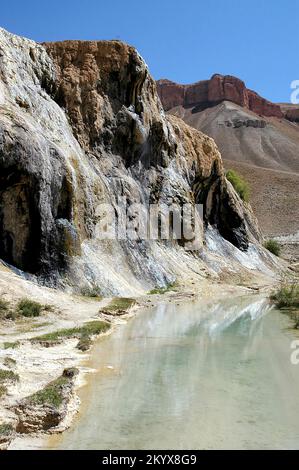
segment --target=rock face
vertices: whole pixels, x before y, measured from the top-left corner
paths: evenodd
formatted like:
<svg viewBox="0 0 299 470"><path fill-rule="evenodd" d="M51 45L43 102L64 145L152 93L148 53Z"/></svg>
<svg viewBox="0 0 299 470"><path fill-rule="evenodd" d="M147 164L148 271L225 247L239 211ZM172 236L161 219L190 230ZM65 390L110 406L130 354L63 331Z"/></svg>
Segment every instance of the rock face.
<svg viewBox="0 0 299 470"><path fill-rule="evenodd" d="M185 125L180 119L165 116L152 79L144 62L135 49L118 41L81 42L69 41L39 45L32 41L0 31L0 258L12 265L46 279L66 282L77 287L87 282L99 284L105 293L122 293L169 282L183 272L197 268L205 242L202 223L196 214L192 223L197 222L201 249L194 253L186 252L184 239L176 241L133 239L100 239L98 229L104 216L98 209L99 205L108 204L119 218L118 202L121 197L126 203L132 230L139 222L135 204L147 205L159 202L168 206L174 202L178 205L202 203L204 207L204 226L213 225L225 239L241 250L260 239L260 234L250 208L245 206L225 178L220 154L213 140L200 132Z"/></svg>
<svg viewBox="0 0 299 470"><path fill-rule="evenodd" d="M244 82L237 78L232 76L223 76L215 73L210 80L201 81L188 85L180 85L165 79L157 81L157 86L158 92L165 110L168 110L176 106L190 107L191 106L197 106L197 110L203 110L209 107L214 106L223 101L230 101L248 109L259 115L266 116L273 116L282 119L284 115L279 106L263 98L253 91L247 89Z"/></svg>
<svg viewBox="0 0 299 470"><path fill-rule="evenodd" d="M52 428L57 427L66 416L67 412L67 406L70 400L74 383L74 379L79 370L74 368L64 369L62 376L49 384L42 390L31 396L24 398L14 409L18 419L16 431L21 434L26 434L41 431L47 431Z"/></svg>
<svg viewBox="0 0 299 470"><path fill-rule="evenodd" d="M298 124L299 122L299 105L293 104L281 104L280 106L283 113L286 119L290 121Z"/></svg>

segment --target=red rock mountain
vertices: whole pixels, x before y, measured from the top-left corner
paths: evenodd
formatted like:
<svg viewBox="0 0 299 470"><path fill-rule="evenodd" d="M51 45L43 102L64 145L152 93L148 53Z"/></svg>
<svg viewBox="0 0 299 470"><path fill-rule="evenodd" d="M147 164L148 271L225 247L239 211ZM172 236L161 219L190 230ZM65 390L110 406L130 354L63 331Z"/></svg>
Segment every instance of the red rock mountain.
<svg viewBox="0 0 299 470"><path fill-rule="evenodd" d="M253 91L248 89L243 81L233 76L223 76L215 73L210 80L201 81L188 85L181 85L165 79L158 80L157 85L158 91L165 110L168 110L176 106L181 106L185 107L197 105L201 110L217 104L225 100L230 101L248 109L257 114L270 117L282 118L284 115L279 105L271 102L263 98Z"/></svg>

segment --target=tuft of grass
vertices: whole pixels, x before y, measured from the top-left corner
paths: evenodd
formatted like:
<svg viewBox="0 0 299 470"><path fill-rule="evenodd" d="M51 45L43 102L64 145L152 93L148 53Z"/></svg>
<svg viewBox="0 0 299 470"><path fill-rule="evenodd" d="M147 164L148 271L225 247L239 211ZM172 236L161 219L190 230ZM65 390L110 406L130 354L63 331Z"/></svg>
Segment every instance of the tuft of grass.
<svg viewBox="0 0 299 470"><path fill-rule="evenodd" d="M288 309L299 309L299 285L294 283L290 284L285 283L280 286L278 290L271 295L270 298L275 304L279 309L285 308Z"/></svg>
<svg viewBox="0 0 299 470"><path fill-rule="evenodd" d="M19 375L10 370L2 369L0 369L0 384L6 383L7 382L11 382L15 383L15 382L19 381Z"/></svg>
<svg viewBox="0 0 299 470"><path fill-rule="evenodd" d="M281 247L279 243L275 240L273 239L269 239L264 243L264 247L273 254L277 256L280 256L281 251Z"/></svg>
<svg viewBox="0 0 299 470"><path fill-rule="evenodd" d="M101 312L113 314L122 313L126 312L126 311L134 305L135 305L136 301L136 300L132 298L116 297L111 300L111 301L108 305L102 308L101 307Z"/></svg>
<svg viewBox="0 0 299 470"><path fill-rule="evenodd" d="M59 341L63 339L74 338L80 338L80 336L85 335L91 336L95 335L99 335L99 334L104 332L110 328L110 324L108 322L100 321L92 321L87 323L86 323L79 327L72 328L59 330L54 332L45 334L31 339L32 342L54 342Z"/></svg>
<svg viewBox="0 0 299 470"><path fill-rule="evenodd" d="M11 320L9 319L14 319L15 315L15 311L14 313L10 308L9 302L3 299L0 299L0 319Z"/></svg>
<svg viewBox="0 0 299 470"><path fill-rule="evenodd" d="M25 317L38 317L43 309L43 305L39 303L26 298L24 298L19 301L17 305L17 309L18 313Z"/></svg>
<svg viewBox="0 0 299 470"><path fill-rule="evenodd" d="M8 391L6 386L4 385L0 385L0 398L4 397L7 393L7 391ZM0 434L1 436L1 432Z"/></svg>
<svg viewBox="0 0 299 470"><path fill-rule="evenodd" d="M4 342L4 349L14 349L18 347L19 346L19 342L18 341L16 342Z"/></svg>
<svg viewBox="0 0 299 470"><path fill-rule="evenodd" d="M9 307L9 303L3 299L0 299L0 314L4 312L5 313L6 313Z"/></svg>
<svg viewBox="0 0 299 470"><path fill-rule="evenodd" d="M76 347L81 351L83 352L89 350L91 346L91 339L90 335L89 335L85 332L86 333L82 333L79 341Z"/></svg>
<svg viewBox="0 0 299 470"><path fill-rule="evenodd" d="M69 378L62 376L57 379L48 384L48 385L28 398L28 403L36 405L46 405L53 406L57 408L62 404L64 399L63 390L65 386L70 382Z"/></svg>
<svg viewBox="0 0 299 470"><path fill-rule="evenodd" d="M231 169L226 172L226 177L228 180L232 185L243 201L247 202L249 201L250 193L250 189L248 184L246 180L234 170Z"/></svg>
<svg viewBox="0 0 299 470"><path fill-rule="evenodd" d="M66 387L72 383L73 379L78 372L78 369L74 368L68 368L70 369L65 369L62 375L48 384L41 390L30 396L26 400L27 402L34 405L48 405L57 408L61 406L65 399L65 393Z"/></svg>
<svg viewBox="0 0 299 470"><path fill-rule="evenodd" d="M1 425L0 423L0 435L1 437L8 436L13 432L13 426L10 424L6 423L2 423Z"/></svg>
<svg viewBox="0 0 299 470"><path fill-rule="evenodd" d="M98 286L94 285L92 286L86 286L82 287L80 292L82 296L93 298L102 299L102 294L101 290Z"/></svg>
<svg viewBox="0 0 299 470"><path fill-rule="evenodd" d="M12 358L7 356L7 357L4 358L4 362L3 362L5 366L11 368L9 367L14 367L16 364L16 360Z"/></svg>
<svg viewBox="0 0 299 470"><path fill-rule="evenodd" d="M170 291L175 291L177 287L176 282L168 284L166 287L160 287L153 289L147 293L150 295L161 294L164 294Z"/></svg>

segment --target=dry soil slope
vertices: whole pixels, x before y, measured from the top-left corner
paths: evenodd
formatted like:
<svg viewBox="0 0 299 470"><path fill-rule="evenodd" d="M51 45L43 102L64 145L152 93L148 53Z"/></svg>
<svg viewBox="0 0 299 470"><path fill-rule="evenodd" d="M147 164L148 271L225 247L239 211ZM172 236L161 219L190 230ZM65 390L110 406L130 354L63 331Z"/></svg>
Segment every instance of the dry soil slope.
<svg viewBox="0 0 299 470"><path fill-rule="evenodd" d="M224 101L217 105L196 113L196 106L187 108L180 106L172 108L168 112L181 117L187 123L214 138L221 151L226 167L236 169L248 180L251 187L251 203L266 236L294 234L299 230L299 217L298 213L299 197L298 185L299 179L299 127L296 123L281 119L260 116L238 105L228 101Z"/></svg>

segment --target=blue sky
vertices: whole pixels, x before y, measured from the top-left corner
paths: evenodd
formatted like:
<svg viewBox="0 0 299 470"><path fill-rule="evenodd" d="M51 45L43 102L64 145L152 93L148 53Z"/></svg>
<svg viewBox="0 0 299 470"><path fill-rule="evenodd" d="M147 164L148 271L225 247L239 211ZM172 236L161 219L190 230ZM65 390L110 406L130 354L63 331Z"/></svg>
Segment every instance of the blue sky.
<svg viewBox="0 0 299 470"><path fill-rule="evenodd" d="M2 2L0 21L1 26L14 33L40 41L71 39L120 39L135 46L146 61L154 78L167 78L182 83L191 83L195 81L208 78L214 73L231 74L242 78L249 87L271 100L288 102L290 98L290 82L299 78L299 0L188 0L182 1L174 0L146 1L138 0L53 0L46 2L34 0Z"/></svg>

